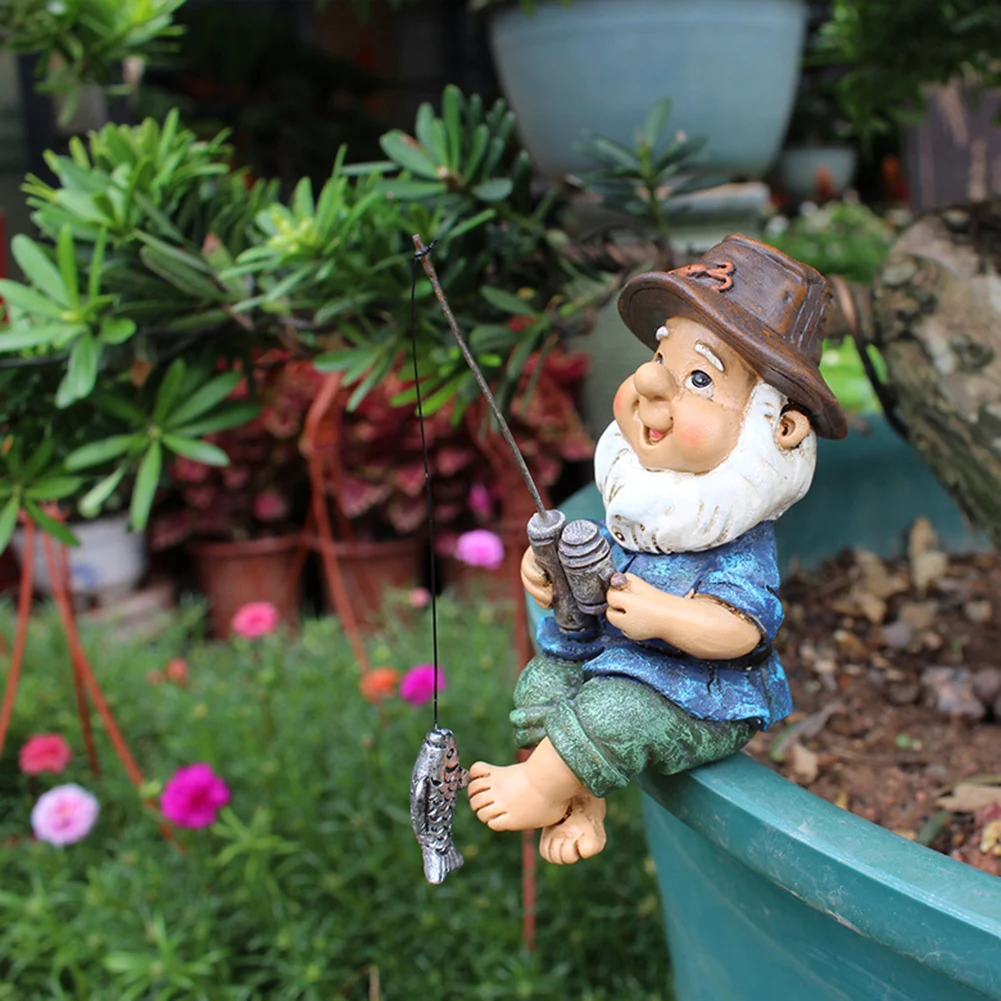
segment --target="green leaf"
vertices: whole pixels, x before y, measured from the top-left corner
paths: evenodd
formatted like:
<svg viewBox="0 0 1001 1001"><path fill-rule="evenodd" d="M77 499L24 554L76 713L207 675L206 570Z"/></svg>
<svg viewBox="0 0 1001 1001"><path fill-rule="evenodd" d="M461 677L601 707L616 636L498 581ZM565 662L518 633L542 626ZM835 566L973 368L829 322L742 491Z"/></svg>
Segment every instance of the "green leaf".
<svg viewBox="0 0 1001 1001"><path fill-rule="evenodd" d="M10 304L30 314L39 314L55 319L61 319L64 311L58 304L54 303L34 289L17 282L0 279L0 296Z"/></svg>
<svg viewBox="0 0 1001 1001"><path fill-rule="evenodd" d="M100 340L107 344L114 345L123 343L132 337L136 330L136 324L133 320L123 317L107 317L102 320L100 328Z"/></svg>
<svg viewBox="0 0 1001 1001"><path fill-rule="evenodd" d="M75 548L79 546L79 542L64 524L46 514L34 500L24 498L24 510L39 529L64 545Z"/></svg>
<svg viewBox="0 0 1001 1001"><path fill-rule="evenodd" d="M200 301L221 299L222 291L199 269L188 262L199 260L189 255L179 256L164 250L161 246L147 245L140 252L140 258L149 269L190 297Z"/></svg>
<svg viewBox="0 0 1001 1001"><path fill-rule="evenodd" d="M68 470L74 471L102 464L111 459L123 455L143 439L138 435L130 434L112 436L106 439L79 447L66 458L65 465Z"/></svg>
<svg viewBox="0 0 1001 1001"><path fill-rule="evenodd" d="M137 474L130 507L130 518L132 526L137 530L145 530L162 469L162 448L159 441L153 441L143 457Z"/></svg>
<svg viewBox="0 0 1001 1001"><path fill-rule="evenodd" d="M53 438L47 437L24 464L20 478L25 482L30 482L50 464L54 451L55 444Z"/></svg>
<svg viewBox="0 0 1001 1001"><path fill-rule="evenodd" d="M85 517L92 518L98 514L105 501L109 498L122 481L127 467L122 465L103 479L82 497L78 503L79 510Z"/></svg>
<svg viewBox="0 0 1001 1001"><path fill-rule="evenodd" d="M451 170L456 170L460 167L461 145L463 136L462 117L462 106L464 102L462 91L455 84L448 84L444 89L442 104L442 117L446 131L448 150L447 164Z"/></svg>
<svg viewBox="0 0 1001 1001"><path fill-rule="evenodd" d="M32 327L0 329L0 352L18 351L51 343L63 337L76 328L67 325L57 324Z"/></svg>
<svg viewBox="0 0 1001 1001"><path fill-rule="evenodd" d="M147 419L146 414L137 406L110 392L98 389L91 396L90 400L98 409L119 419L128 424L139 426L145 426Z"/></svg>
<svg viewBox="0 0 1001 1001"><path fill-rule="evenodd" d="M175 410L169 412L169 416L164 422L165 426L175 431L182 425L202 415L227 398L241 381L241 375L237 372L228 372L215 377L198 388Z"/></svg>
<svg viewBox="0 0 1001 1001"><path fill-rule="evenodd" d="M177 454L206 465L220 467L229 465L230 460L226 452L222 449L210 443L193 438L189 438L176 434L165 434L163 438L164 443L169 449Z"/></svg>
<svg viewBox="0 0 1001 1001"><path fill-rule="evenodd" d="M11 249L14 257L24 274L33 285L48 297L66 308L71 305L67 289L58 270L46 253L34 240L22 234L17 234L11 242Z"/></svg>
<svg viewBox="0 0 1001 1001"><path fill-rule="evenodd" d="M478 185L472 189L472 194L481 201L488 202L500 201L509 196L513 188L513 182L507 178L494 178Z"/></svg>
<svg viewBox="0 0 1001 1001"><path fill-rule="evenodd" d="M96 380L101 351L101 346L91 333L85 332L74 344L69 361L68 369L57 391L56 404L58 408L65 408L77 400L85 397L93 390Z"/></svg>
<svg viewBox="0 0 1001 1001"><path fill-rule="evenodd" d="M57 253L60 275L67 290L69 305L75 309L79 306L80 300L75 251L72 230L68 224L64 224L60 230L57 245Z"/></svg>
<svg viewBox="0 0 1001 1001"><path fill-rule="evenodd" d="M448 190L444 182L436 181L419 181L404 179L393 179L380 182L379 188L386 198L404 200L418 200L441 197Z"/></svg>
<svg viewBox="0 0 1001 1001"><path fill-rule="evenodd" d="M655 102L639 134L638 138L643 141L652 149L656 147L671 112L673 102L670 97L664 97Z"/></svg>
<svg viewBox="0 0 1001 1001"><path fill-rule="evenodd" d="M157 393L153 416L153 422L157 425L163 424L174 405L185 379L186 367L183 359L177 358L169 367L165 374Z"/></svg>
<svg viewBox="0 0 1001 1001"><path fill-rule="evenodd" d="M379 139L383 152L403 168L420 177L432 180L438 179L437 167L428 154L414 139L397 129L386 133Z"/></svg>
<svg viewBox="0 0 1001 1001"><path fill-rule="evenodd" d="M15 492L0 511L0 552L6 550L17 524L18 516L20 509L20 495Z"/></svg>
<svg viewBox="0 0 1001 1001"><path fill-rule="evenodd" d="M205 417L171 429L173 433L190 437L197 437L213 433L244 424L258 416L261 410L260 405L249 401L243 401L224 404Z"/></svg>
<svg viewBox="0 0 1001 1001"><path fill-rule="evenodd" d="M25 489L24 493L25 497L42 501L58 501L70 496L78 491L83 481L79 477L55 476L46 479Z"/></svg>
<svg viewBox="0 0 1001 1001"><path fill-rule="evenodd" d="M481 286L480 292L484 299L494 307L508 313L520 316L530 315L534 316L537 312L531 303L501 289L491 286Z"/></svg>
<svg viewBox="0 0 1001 1001"><path fill-rule="evenodd" d="M638 172L640 168L640 162L633 150L623 144L594 133L586 132L584 148L587 155L604 163Z"/></svg>
<svg viewBox="0 0 1001 1001"><path fill-rule="evenodd" d="M470 182L475 175L481 163L490 141L490 131L486 124L481 123L473 130L469 153L465 168L462 175L465 182Z"/></svg>

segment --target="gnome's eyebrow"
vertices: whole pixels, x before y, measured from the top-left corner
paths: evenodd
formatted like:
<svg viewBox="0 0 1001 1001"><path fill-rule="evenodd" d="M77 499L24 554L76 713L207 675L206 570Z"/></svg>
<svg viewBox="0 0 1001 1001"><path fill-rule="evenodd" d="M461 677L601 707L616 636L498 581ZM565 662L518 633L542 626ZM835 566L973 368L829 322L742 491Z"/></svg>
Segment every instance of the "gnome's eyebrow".
<svg viewBox="0 0 1001 1001"><path fill-rule="evenodd" d="M701 342L697 342L694 346L694 350L705 358L721 372L725 371L723 363L713 351L707 346Z"/></svg>

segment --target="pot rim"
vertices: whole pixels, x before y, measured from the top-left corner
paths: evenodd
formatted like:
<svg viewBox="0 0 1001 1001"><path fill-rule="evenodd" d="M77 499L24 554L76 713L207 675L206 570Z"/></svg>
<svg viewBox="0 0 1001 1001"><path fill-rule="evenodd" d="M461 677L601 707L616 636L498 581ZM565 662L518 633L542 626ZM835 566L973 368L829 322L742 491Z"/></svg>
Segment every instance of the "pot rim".
<svg viewBox="0 0 1001 1001"><path fill-rule="evenodd" d="M236 557L262 555L287 551L295 548L300 538L300 531L279 536L270 536L257 539L233 541L218 540L214 541L195 541L188 544L189 550L197 557L206 557L211 558L232 556Z"/></svg>

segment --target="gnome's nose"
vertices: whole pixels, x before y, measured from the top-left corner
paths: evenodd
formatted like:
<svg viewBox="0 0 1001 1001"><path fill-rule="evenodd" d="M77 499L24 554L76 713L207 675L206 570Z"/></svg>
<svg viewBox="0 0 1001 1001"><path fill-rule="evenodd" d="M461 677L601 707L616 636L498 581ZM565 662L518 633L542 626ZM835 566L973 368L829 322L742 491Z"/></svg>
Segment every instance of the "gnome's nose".
<svg viewBox="0 0 1001 1001"><path fill-rule="evenodd" d="M667 367L656 362L652 361L639 366L634 375L634 384L639 394L651 401L666 401L673 400L678 392L678 384Z"/></svg>

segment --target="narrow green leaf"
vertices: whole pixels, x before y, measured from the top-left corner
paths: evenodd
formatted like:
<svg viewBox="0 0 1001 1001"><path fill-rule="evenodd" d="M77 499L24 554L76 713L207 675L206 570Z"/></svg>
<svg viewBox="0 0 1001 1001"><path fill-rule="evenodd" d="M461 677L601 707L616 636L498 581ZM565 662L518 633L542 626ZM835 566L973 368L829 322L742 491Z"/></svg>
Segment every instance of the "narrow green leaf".
<svg viewBox="0 0 1001 1001"><path fill-rule="evenodd" d="M530 315L535 315L536 311L531 303L501 289L491 286L481 286L480 292L484 299L494 307L508 313L521 316Z"/></svg>
<svg viewBox="0 0 1001 1001"><path fill-rule="evenodd" d="M79 477L55 476L46 479L25 489L24 496L36 500L52 502L62 500L76 493L80 488L82 481Z"/></svg>
<svg viewBox="0 0 1001 1001"><path fill-rule="evenodd" d="M656 148L671 111L673 102L670 97L664 97L655 102L639 134L639 138L643 141L652 149Z"/></svg>
<svg viewBox="0 0 1001 1001"><path fill-rule="evenodd" d="M261 409L260 404L245 401L225 404L208 415L172 429L173 433L190 437L199 437L244 424L258 416Z"/></svg>
<svg viewBox="0 0 1001 1001"><path fill-rule="evenodd" d="M24 507L27 514L40 530L65 545L74 548L79 546L79 542L64 524L46 514L34 500L25 497Z"/></svg>
<svg viewBox="0 0 1001 1001"><path fill-rule="evenodd" d="M507 178L494 178L474 187L471 192L479 201L490 202L500 201L509 196L513 188L513 182Z"/></svg>
<svg viewBox="0 0 1001 1001"><path fill-rule="evenodd" d="M50 344L74 329L72 326L59 324L30 327L0 329L0 352L18 351L29 348Z"/></svg>
<svg viewBox="0 0 1001 1001"><path fill-rule="evenodd" d="M137 426L144 426L147 419L146 415L140 408L109 391L98 389L91 396L90 400L98 409L127 423Z"/></svg>
<svg viewBox="0 0 1001 1001"><path fill-rule="evenodd" d="M65 465L68 470L75 471L99 465L113 458L123 455L143 439L138 435L125 434L112 436L106 439L79 447L66 458Z"/></svg>
<svg viewBox="0 0 1001 1001"><path fill-rule="evenodd" d="M88 277L88 298L95 298L100 292L100 285L104 267L105 254L108 232L106 228L102 227L99 232L92 255L90 265L90 271Z"/></svg>
<svg viewBox="0 0 1001 1001"><path fill-rule="evenodd" d="M487 150L490 139L490 132L486 124L481 123L473 130L469 154L462 175L465 182L469 183L476 174Z"/></svg>
<svg viewBox="0 0 1001 1001"><path fill-rule="evenodd" d="M393 130L383 135L380 139L380 144L384 152L401 167L420 177L432 180L437 179L437 166L432 160L426 151L411 137L399 130Z"/></svg>
<svg viewBox="0 0 1001 1001"><path fill-rule="evenodd" d="M14 281L0 279L0 296L10 304L30 314L39 314L55 319L61 319L64 311L61 306L42 295L34 289Z"/></svg>
<svg viewBox="0 0 1001 1001"><path fill-rule="evenodd" d="M177 454L206 465L220 467L229 465L230 460L226 452L222 449L210 443L197 439L185 437L177 434L165 434L163 438L164 443L169 449Z"/></svg>
<svg viewBox="0 0 1001 1001"><path fill-rule="evenodd" d="M15 259L28 280L46 296L65 307L71 305L67 289L58 269L38 243L23 234L17 234L11 242L11 249Z"/></svg>
<svg viewBox="0 0 1001 1001"><path fill-rule="evenodd" d="M68 224L64 224L60 230L57 245L57 253L60 275L67 291L69 305L74 309L78 307L80 303L79 287L72 229Z"/></svg>
<svg viewBox="0 0 1001 1001"><path fill-rule="evenodd" d="M34 453L25 463L20 478L25 482L30 482L50 464L54 451L54 439L50 437L44 440Z"/></svg>
<svg viewBox="0 0 1001 1001"><path fill-rule="evenodd" d="M239 372L229 372L220 375L205 383L192 393L174 411L169 411L163 424L174 432L182 425L204 414L229 396L242 379Z"/></svg>
<svg viewBox="0 0 1001 1001"><path fill-rule="evenodd" d="M153 415L153 422L157 425L162 425L176 402L186 374L186 367L183 359L177 358L169 367L158 390Z"/></svg>
<svg viewBox="0 0 1001 1001"><path fill-rule="evenodd" d="M136 325L133 320L123 317L107 317L102 320L100 328L100 340L107 344L114 345L123 343L133 336L136 330Z"/></svg>
<svg viewBox="0 0 1001 1001"><path fill-rule="evenodd" d="M85 332L75 343L71 352L67 371L57 393L56 403L58 407L64 408L76 400L84 398L93 390L96 380L101 351L101 346L91 333Z"/></svg>
<svg viewBox="0 0 1001 1001"><path fill-rule="evenodd" d="M79 510L86 518L93 518L99 513L104 503L112 494L122 481L127 467L122 465L103 479L82 497L78 503Z"/></svg>
<svg viewBox="0 0 1001 1001"><path fill-rule="evenodd" d="M19 494L15 492L0 511L0 552L6 550L17 524L18 516L20 509L20 499Z"/></svg>
<svg viewBox="0 0 1001 1001"><path fill-rule="evenodd" d="M455 84L448 84L445 88L443 95L442 108L442 117L446 132L448 152L447 166L452 170L458 170L461 164L461 147L463 135L462 114L462 106L464 102L462 91Z"/></svg>
<svg viewBox="0 0 1001 1001"><path fill-rule="evenodd" d="M159 441L153 441L141 461L134 486L130 510L130 519L133 528L140 531L145 529L158 485L162 468L162 447Z"/></svg>

